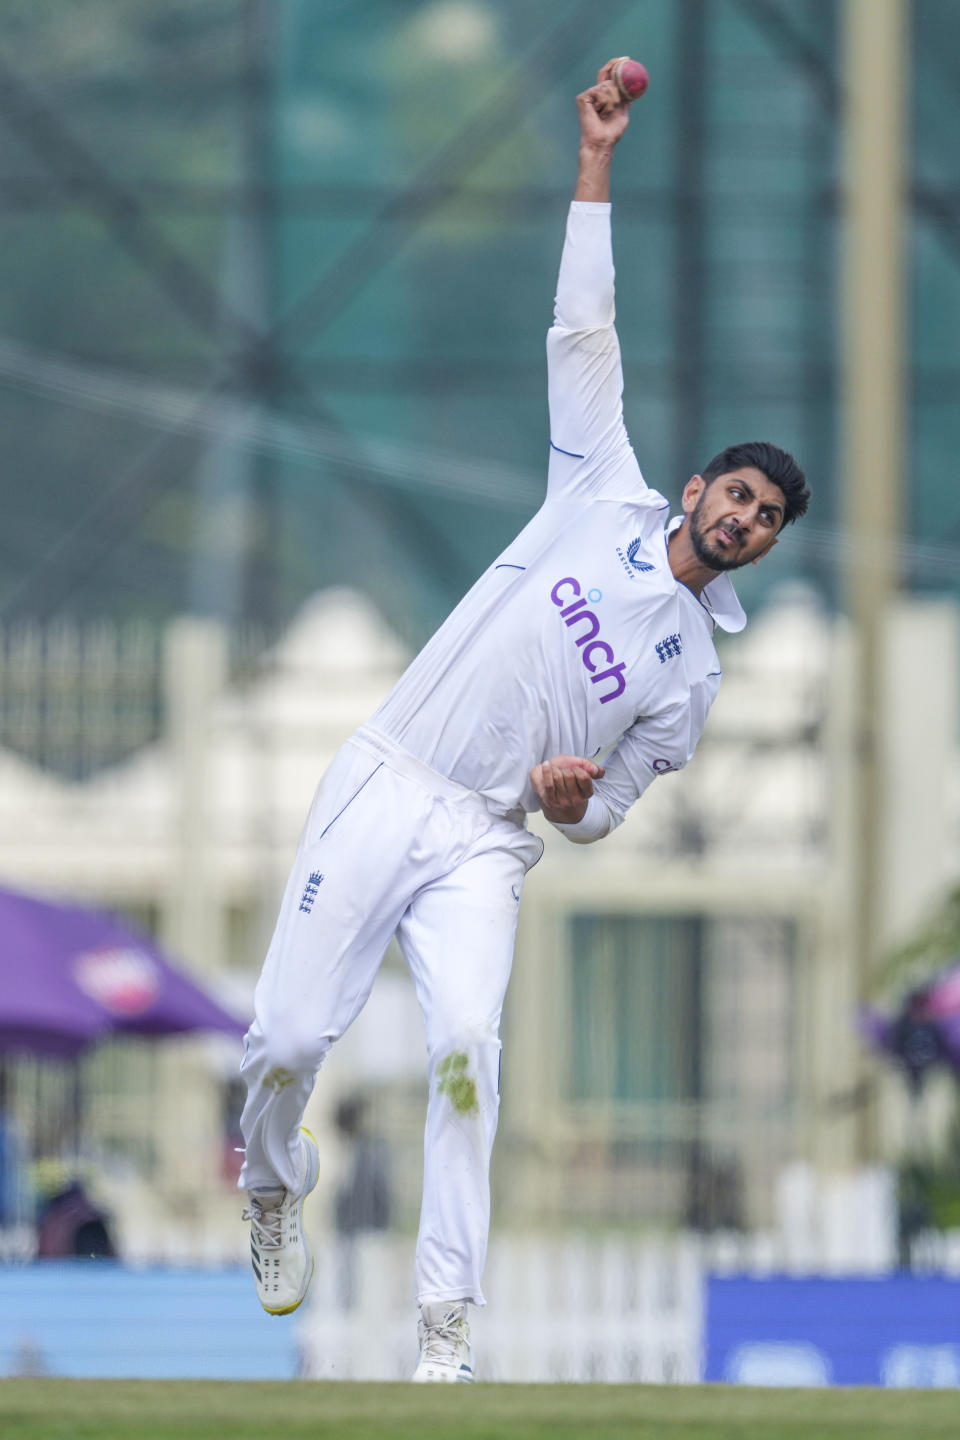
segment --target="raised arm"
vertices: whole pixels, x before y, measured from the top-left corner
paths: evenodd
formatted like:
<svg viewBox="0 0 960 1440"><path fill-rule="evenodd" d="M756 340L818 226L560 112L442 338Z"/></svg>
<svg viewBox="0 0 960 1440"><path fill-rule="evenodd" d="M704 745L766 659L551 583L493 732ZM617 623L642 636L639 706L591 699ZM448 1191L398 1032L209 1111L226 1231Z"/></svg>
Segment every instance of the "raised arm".
<svg viewBox="0 0 960 1440"><path fill-rule="evenodd" d="M610 168L613 150L625 131L629 121L629 105L621 99L616 85L609 76L617 60L611 60L599 71L597 84L576 97L581 131L578 176L574 199L580 201L605 203L610 201Z"/></svg>
<svg viewBox="0 0 960 1440"><path fill-rule="evenodd" d="M610 222L610 166L614 148L628 125L628 108L608 75L615 61L611 61L599 72L598 83L577 97L580 137L577 184L568 219L557 288L554 318L547 343L551 446L548 496L561 499L589 499L604 495L634 495L645 488L622 421L623 381L619 345L614 326L614 274Z"/></svg>

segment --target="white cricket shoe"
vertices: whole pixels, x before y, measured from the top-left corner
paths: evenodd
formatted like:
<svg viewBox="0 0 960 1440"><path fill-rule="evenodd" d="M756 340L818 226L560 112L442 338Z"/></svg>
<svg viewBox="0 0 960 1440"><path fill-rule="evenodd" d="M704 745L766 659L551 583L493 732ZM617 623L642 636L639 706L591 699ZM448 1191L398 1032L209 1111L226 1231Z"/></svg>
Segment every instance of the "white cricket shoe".
<svg viewBox="0 0 960 1440"><path fill-rule="evenodd" d="M304 1177L300 1189L295 1192L280 1188L248 1192L250 1204L242 1213L242 1218L251 1222L251 1262L260 1304L270 1315L286 1315L295 1310L304 1299L313 1274L314 1260L303 1224L303 1202L316 1185L319 1172L319 1154L315 1138L302 1126L300 1138Z"/></svg>
<svg viewBox="0 0 960 1440"><path fill-rule="evenodd" d="M411 1379L417 1383L442 1383L473 1382L474 1378L466 1302L441 1302L423 1304L418 1327L421 1359Z"/></svg>

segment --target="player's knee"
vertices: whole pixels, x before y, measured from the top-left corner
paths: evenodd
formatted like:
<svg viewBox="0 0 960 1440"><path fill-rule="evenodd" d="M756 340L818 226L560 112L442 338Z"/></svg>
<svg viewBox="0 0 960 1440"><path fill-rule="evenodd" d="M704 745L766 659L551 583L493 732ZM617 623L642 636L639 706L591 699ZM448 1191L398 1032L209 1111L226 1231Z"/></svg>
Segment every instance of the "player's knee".
<svg viewBox="0 0 960 1440"><path fill-rule="evenodd" d="M428 1046L431 1068L436 1070L450 1060L460 1066L466 1064L476 1066L498 1055L500 1047L498 1028L494 1025L460 1025L439 1023L430 1027Z"/></svg>
<svg viewBox="0 0 960 1440"><path fill-rule="evenodd" d="M257 1056L258 1067L265 1073L287 1074L297 1076L316 1072L329 1045L329 1039L304 1024L301 1018L293 1015L275 1016L263 1026Z"/></svg>
<svg viewBox="0 0 960 1440"><path fill-rule="evenodd" d="M495 1115L499 1088L500 1045L493 1027L461 1027L450 1029L437 1037L431 1049L431 1087L433 1103L450 1106L459 1118Z"/></svg>

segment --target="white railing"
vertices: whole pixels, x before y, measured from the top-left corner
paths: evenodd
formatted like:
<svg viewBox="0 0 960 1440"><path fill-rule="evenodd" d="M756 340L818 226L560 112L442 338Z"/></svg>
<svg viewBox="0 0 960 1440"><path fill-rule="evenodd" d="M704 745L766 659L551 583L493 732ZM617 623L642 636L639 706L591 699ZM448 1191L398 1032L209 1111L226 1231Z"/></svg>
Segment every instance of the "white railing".
<svg viewBox="0 0 960 1440"><path fill-rule="evenodd" d="M490 1305L470 1312L479 1379L530 1382L575 1381L691 1383L699 1379L702 1326L702 1282L696 1243L686 1238L645 1240L508 1237L492 1242L484 1279ZM413 1244L409 1238L365 1237L327 1257L321 1253L307 1311L299 1325L303 1373L310 1378L388 1380L408 1378L416 1362L416 1310L413 1293Z"/></svg>
<svg viewBox="0 0 960 1440"><path fill-rule="evenodd" d="M777 1226L761 1231L627 1237L616 1233L592 1238L571 1234L493 1235L483 1282L490 1305L470 1311L479 1377L502 1381L696 1382L702 1374L704 1281L708 1274L884 1275L896 1266L896 1209L892 1175L884 1169L865 1169L844 1177L818 1178L808 1166L796 1165L784 1169L777 1187ZM318 1378L398 1380L410 1374L416 1359L412 1237L366 1236L351 1242L329 1239L319 1245L317 1271L299 1335L304 1375ZM957 1237L943 1236L938 1247L926 1244L927 1267L948 1270L960 1254Z"/></svg>

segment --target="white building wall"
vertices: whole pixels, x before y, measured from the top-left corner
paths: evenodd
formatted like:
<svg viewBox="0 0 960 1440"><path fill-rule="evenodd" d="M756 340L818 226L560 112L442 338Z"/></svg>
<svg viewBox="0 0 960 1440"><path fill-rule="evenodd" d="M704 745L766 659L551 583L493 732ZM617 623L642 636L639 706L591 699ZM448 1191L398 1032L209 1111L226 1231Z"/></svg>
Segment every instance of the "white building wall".
<svg viewBox="0 0 960 1440"><path fill-rule="evenodd" d="M507 1122L541 1150L536 1166L517 1165L516 1193L533 1207L580 1133L564 1100L562 1074L565 918L576 907L649 912L790 916L800 938L795 1030L797 1107L790 1121L790 1146L825 1172L840 1173L852 1163L853 1129L841 1099L857 1075L859 1044L850 1021L855 997L847 962L844 770L850 744L847 641L804 590L790 588L741 636L723 642L724 684L699 753L684 774L658 781L617 834L594 848L571 847L535 818L548 850L527 886L510 1006L521 1042L511 1057L504 1097ZM227 686L224 638L199 622L180 622L167 636L167 720L165 737L81 785L60 780L8 752L0 752L0 876L4 883L116 906L157 906L163 935L192 971L241 1008L249 1007L253 979L315 784L340 742L377 707L408 659L384 620L353 593L319 595L245 683ZM950 606L908 602L892 626L887 922L897 934L930 906L957 863L956 613ZM235 1225L235 1200L217 1176L218 1087L234 1063L221 1046L191 1040L167 1046L155 1113L164 1177L155 1203L132 1181L131 1237L158 1223L171 1195L185 1224L202 1213L212 1185L222 1197L214 1222ZM401 972L388 964L367 1013L325 1066L311 1118L326 1139L320 1202L327 1206L344 1158L329 1123L332 1098L359 1083L383 1084L416 1096L424 1052L411 990ZM885 1141L893 1154L904 1132L892 1083Z"/></svg>

